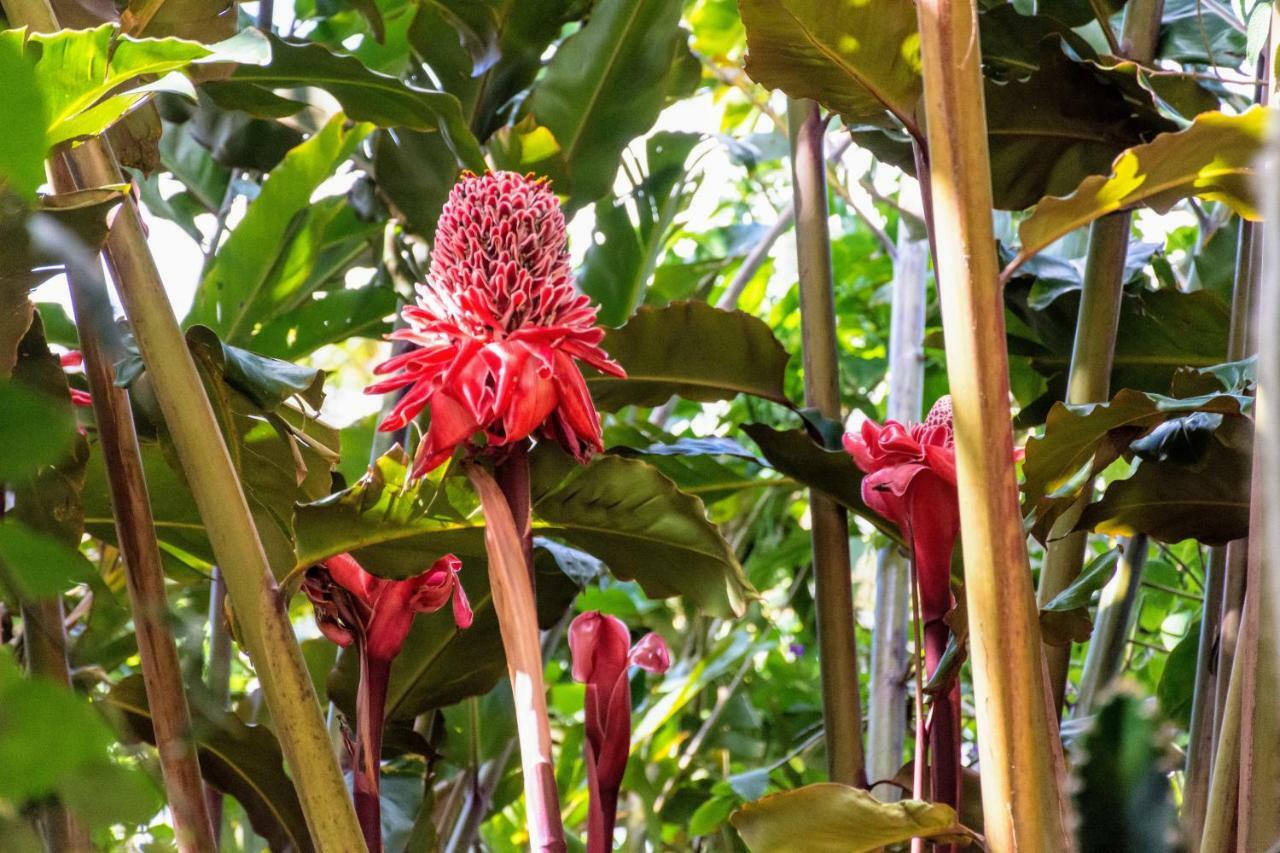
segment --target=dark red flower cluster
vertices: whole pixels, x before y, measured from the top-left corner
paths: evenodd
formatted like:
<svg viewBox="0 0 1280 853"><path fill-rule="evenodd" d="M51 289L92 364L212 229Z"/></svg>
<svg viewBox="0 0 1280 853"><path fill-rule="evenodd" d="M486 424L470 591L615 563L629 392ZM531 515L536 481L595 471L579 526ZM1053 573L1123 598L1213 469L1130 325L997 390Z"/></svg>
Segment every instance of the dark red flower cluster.
<svg viewBox="0 0 1280 853"><path fill-rule="evenodd" d="M417 348L381 363L373 372L394 375L367 388L366 393L384 393L408 388L379 428L387 432L402 428L429 407L431 424L415 458L415 477L435 468L481 432L489 446L516 444L537 431L558 442L581 461L602 448L599 418L576 359L620 378L626 374L599 346L605 333L595 325L596 309L575 289L568 258L564 216L546 181L505 171L478 176L466 176L455 185L439 219L427 282L419 286L418 304L402 311L408 327L392 333L392 338L412 342Z"/></svg>

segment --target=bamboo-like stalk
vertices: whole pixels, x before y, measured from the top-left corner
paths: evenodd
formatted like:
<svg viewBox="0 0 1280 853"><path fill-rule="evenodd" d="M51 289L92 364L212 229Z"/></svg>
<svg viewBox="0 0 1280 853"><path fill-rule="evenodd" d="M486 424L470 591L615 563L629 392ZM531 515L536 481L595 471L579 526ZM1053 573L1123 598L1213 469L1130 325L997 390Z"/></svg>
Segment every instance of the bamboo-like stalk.
<svg viewBox="0 0 1280 853"><path fill-rule="evenodd" d="M128 392L116 386L114 364L124 353L102 334L114 329L111 305L105 301L106 286L96 265L82 265L68 269L68 279L101 452L104 456L118 541L126 571L126 580L163 782L180 851L210 851L216 849L196 750L190 739L191 722L176 646L168 621L168 603L163 570ZM75 190L70 174L60 160L53 161L53 184L60 193Z"/></svg>
<svg viewBox="0 0 1280 853"><path fill-rule="evenodd" d="M1228 685L1218 743L1215 752L1203 832L1199 849L1207 853L1222 853L1235 849L1236 824L1240 774L1242 668L1238 657L1227 679Z"/></svg>
<svg viewBox="0 0 1280 853"><path fill-rule="evenodd" d="M847 518L845 511L830 498L811 490L810 507L818 639L829 780L865 788L865 773ZM788 117L791 139L793 190L802 327L805 402L833 420L841 420L836 332L823 143L824 125L816 102L788 100Z"/></svg>
<svg viewBox="0 0 1280 853"><path fill-rule="evenodd" d="M316 695L289 620L285 602L273 576L226 446L152 257L134 199L127 197L114 221L107 242L107 260L180 461L218 561L224 572L241 631L266 696L316 849L347 852L365 849L360 830L324 725ZM67 164L77 188L120 184L123 177L106 141L95 136L67 152ZM9 22L39 31L57 30L57 19L46 0L2 0Z"/></svg>
<svg viewBox="0 0 1280 853"><path fill-rule="evenodd" d="M1131 219L1130 212L1118 212L1095 221L1090 227L1087 258L1069 373L1066 403L1078 404L1106 401L1109 393ZM1041 573L1037 601L1043 607L1079 576L1087 543L1087 533L1070 531L1092 492L1087 489L1075 511L1066 512L1054 526ZM1153 61L1165 0L1131 0L1126 9L1119 55L1147 66ZM1045 645L1045 655L1056 713L1062 714L1072 648L1068 643L1060 645Z"/></svg>
<svg viewBox="0 0 1280 853"><path fill-rule="evenodd" d="M1280 352L1270 346L1259 349L1254 462L1251 497L1249 560L1245 618L1242 633L1241 735L1240 742L1239 849L1248 852L1270 850L1280 838L1280 811L1275 806L1275 792L1280 789L1280 755L1272 746L1280 736L1280 708L1275 699L1280 690L1280 579L1276 575L1280 563L1280 443ZM1280 200L1273 183L1280 174L1280 124L1273 118L1259 185L1265 188L1267 220L1263 226L1263 268L1273 274L1260 279L1256 310L1256 327L1259 341L1273 341L1280 332L1280 292L1273 272L1280 267ZM1273 12L1273 33L1277 18Z"/></svg>
<svg viewBox="0 0 1280 853"><path fill-rule="evenodd" d="M1085 717L1092 713L1105 689L1120 672L1126 648L1136 615L1142 574L1148 551L1148 537L1140 534L1127 542L1116 572L1103 591L1080 682L1080 695L1074 709L1074 717Z"/></svg>
<svg viewBox="0 0 1280 853"><path fill-rule="evenodd" d="M1218 682L1226 683L1226 677L1216 669L1216 640L1220 623L1221 603L1226 565L1226 547L1214 547L1209 550L1204 582L1205 593L1199 633L1196 670L1185 765L1181 819L1185 836L1192 845L1192 851L1197 850L1204 824L1216 731L1213 726L1214 708L1213 702Z"/></svg>
<svg viewBox="0 0 1280 853"><path fill-rule="evenodd" d="M920 27L936 244L942 263L938 271L954 419L966 590L987 846L991 851L1058 851L1070 844L1064 813L1061 749L1054 719L1049 715L1038 624L1015 478L1004 317L991 216L991 182L975 2L971 0L921 0L916 4Z"/></svg>
<svg viewBox="0 0 1280 853"><path fill-rule="evenodd" d="M911 615L909 566L895 546L883 548L877 562L868 708L867 771L871 781L892 778L901 766L906 727L906 676L908 671L907 636ZM912 232L911 221L906 216L899 220L891 306L887 418L905 423L921 419L924 370L923 342L929 245L926 237ZM898 198L904 209L919 213L921 202L918 189L907 185ZM901 798L898 787L884 784L876 789L877 796L888 802Z"/></svg>
<svg viewBox="0 0 1280 853"><path fill-rule="evenodd" d="M530 848L539 853L563 853L565 845L554 772L536 609L522 542L505 495L491 474L474 463L466 463L466 472L480 500L485 519L485 538L493 603L498 617L513 695L521 757Z"/></svg>

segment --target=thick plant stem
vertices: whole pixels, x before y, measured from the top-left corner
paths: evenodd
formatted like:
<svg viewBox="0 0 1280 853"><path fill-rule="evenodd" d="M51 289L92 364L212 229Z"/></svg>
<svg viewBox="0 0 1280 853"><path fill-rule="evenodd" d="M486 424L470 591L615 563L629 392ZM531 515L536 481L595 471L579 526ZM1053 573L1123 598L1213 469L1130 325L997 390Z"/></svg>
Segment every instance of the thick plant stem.
<svg viewBox="0 0 1280 853"><path fill-rule="evenodd" d="M1272 850L1280 839L1280 813L1275 804L1275 794L1280 788L1280 755L1273 746L1280 737L1280 708L1275 699L1280 690L1280 536L1280 414L1280 354L1273 345L1259 349L1253 473L1251 495L1249 558L1245 616L1239 659L1245 664L1241 695L1241 728L1239 818L1239 850L1251 852ZM1262 185L1273 189L1267 193L1267 220L1263 228L1264 268L1272 273L1260 280L1256 312L1257 340L1273 342L1280 333L1280 295L1273 271L1280 268L1280 201L1273 184L1280 172L1280 127L1273 116L1262 172ZM1278 14L1272 13L1273 33Z"/></svg>
<svg viewBox="0 0 1280 853"><path fill-rule="evenodd" d="M863 747L847 517L844 510L828 497L811 490L810 505L819 651L829 780L865 788L866 784ZM793 193L795 212L806 404L832 419L841 420L832 270L829 239L826 176L823 154L823 122L816 102L789 100L788 115L791 138Z"/></svg>
<svg viewBox="0 0 1280 853"><path fill-rule="evenodd" d="M1199 849L1205 853L1218 853L1235 849L1236 823L1240 776L1240 752L1241 684L1244 675L1237 660L1229 675L1224 711L1211 777L1208 802Z"/></svg>
<svg viewBox="0 0 1280 853"><path fill-rule="evenodd" d="M1148 538L1139 534L1128 541L1116 572L1103 591L1081 678L1079 698L1074 709L1074 716L1081 718L1092 713L1105 689L1120 672L1136 614L1142 574L1148 551Z"/></svg>
<svg viewBox="0 0 1280 853"><path fill-rule="evenodd" d="M208 614L209 636L209 654L205 676L205 683L213 700L221 709L228 706L230 695L230 675L232 652L232 643L226 608L226 586L221 569L215 565L210 584ZM216 842L220 842L224 799L222 792L210 784L206 789L206 800Z"/></svg>
<svg viewBox="0 0 1280 853"><path fill-rule="evenodd" d="M355 809L369 853L382 853L382 843L380 795L380 764L386 700L391 668L391 660L369 656L363 639L357 639L360 646L360 674L357 692L357 733L353 774L353 792Z"/></svg>
<svg viewBox="0 0 1280 853"><path fill-rule="evenodd" d="M1084 279L1070 366L1066 402L1076 404L1104 401L1108 396L1121 299L1131 214L1125 212L1103 217L1091 225ZM1074 581L1081 571L1087 540L1086 532L1071 532L1082 508L1092 497L1087 488L1078 506L1061 517L1051 531L1037 594L1037 605L1044 606ZM1059 715L1063 706L1072 646L1067 643L1059 645L1045 644L1044 649L1055 708Z"/></svg>
<svg viewBox="0 0 1280 853"><path fill-rule="evenodd" d="M1205 592L1198 641L1198 651L1184 777L1182 819L1184 834L1196 850L1203 830L1216 733L1213 727L1214 708L1213 704L1218 682L1226 680L1216 668L1216 640L1220 624L1221 602L1226 564L1226 547L1214 547L1209 550L1204 586Z"/></svg>
<svg viewBox="0 0 1280 853"><path fill-rule="evenodd" d="M149 376L219 565L223 568L244 639L262 686L317 850L356 851L364 848L352 805L325 730L323 718L282 597L270 569L236 472L146 241L135 201L127 197L108 234L107 259ZM123 178L108 145L100 138L90 138L66 153L75 186L82 188L119 184ZM56 29L57 19L42 0L3 0L10 22L38 30Z"/></svg>
<svg viewBox="0 0 1280 853"><path fill-rule="evenodd" d="M522 765L530 848L539 853L560 853L566 849L555 780L535 603L524 556L524 547L505 496L492 476L481 467L469 462L465 469L480 500L485 519L485 537L493 602L498 617L513 695Z"/></svg>
<svg viewBox="0 0 1280 853"><path fill-rule="evenodd" d="M1063 769L1056 721L1049 715L1037 616L1015 478L1003 307L991 217L991 183L975 3L971 0L920 0L917 5L921 36L935 234L941 264L938 272L954 418L966 589L987 847L993 851L1061 851L1071 837L1064 820Z"/></svg>
<svg viewBox="0 0 1280 853"><path fill-rule="evenodd" d="M908 566L894 546L882 548L877 562L868 710L867 774L871 780L889 779L897 773L902 761L906 722L907 631L910 618L910 586ZM904 423L920 420L922 404L924 364L923 341L925 321L926 282L929 253L927 240L912 232L908 218L899 219L891 312L887 418ZM898 200L907 210L920 210L919 191L905 187ZM876 795L887 802L899 799L899 789L890 784L877 787Z"/></svg>
<svg viewBox="0 0 1280 853"><path fill-rule="evenodd" d="M103 339L103 331L113 329L113 316L98 269L88 265L82 269L70 269L68 276L81 349L91 395L99 444L105 461L118 542L125 564L128 591L163 782L180 851L210 851L216 848L196 750L190 738L191 721L175 642L171 631L164 575L128 392L116 386L114 364L123 353ZM59 192L74 190L70 175L60 163L55 163L53 184Z"/></svg>

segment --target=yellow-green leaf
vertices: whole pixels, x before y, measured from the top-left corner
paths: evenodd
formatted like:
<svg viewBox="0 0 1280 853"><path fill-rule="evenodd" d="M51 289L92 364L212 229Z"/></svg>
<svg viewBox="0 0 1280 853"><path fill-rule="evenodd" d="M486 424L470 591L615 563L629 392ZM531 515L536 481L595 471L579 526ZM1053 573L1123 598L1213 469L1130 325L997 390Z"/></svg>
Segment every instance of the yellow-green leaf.
<svg viewBox="0 0 1280 853"><path fill-rule="evenodd" d="M967 844L973 834L960 825L952 807L916 800L885 803L876 800L868 791L833 783L821 783L769 796L744 806L729 819L753 853L861 853L919 837L950 843Z"/></svg>
<svg viewBox="0 0 1280 853"><path fill-rule="evenodd" d="M1061 237L1109 213L1145 205L1163 213L1184 198L1195 196L1225 203L1246 219L1260 219L1254 188L1256 158L1264 139L1268 117L1267 108L1258 106L1238 116L1215 112L1200 114L1186 130L1157 136L1152 142L1126 150L1114 161L1110 176L1095 175L1085 179L1070 196L1044 198L1019 228L1020 252L1004 273L1006 277L1019 265Z"/></svg>

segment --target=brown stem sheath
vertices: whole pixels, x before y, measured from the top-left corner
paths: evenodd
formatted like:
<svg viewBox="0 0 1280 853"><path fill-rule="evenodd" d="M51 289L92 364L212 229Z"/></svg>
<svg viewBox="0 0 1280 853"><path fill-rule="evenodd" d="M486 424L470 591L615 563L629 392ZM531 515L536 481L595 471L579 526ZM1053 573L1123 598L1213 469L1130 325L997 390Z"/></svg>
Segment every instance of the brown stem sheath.
<svg viewBox="0 0 1280 853"><path fill-rule="evenodd" d="M353 773L354 806L369 853L382 853L380 793L380 764L386 700L392 661L369 656L362 638L360 642L360 675L357 694L357 732Z"/></svg>
<svg viewBox="0 0 1280 853"><path fill-rule="evenodd" d="M485 538L493 603L499 622L513 694L522 765L528 827L531 849L540 853L562 853L565 849L558 794L556 789L535 603L524 554L524 543L518 532L506 498L494 478L485 470L474 463L466 463L465 470L480 500L485 519Z"/></svg>

